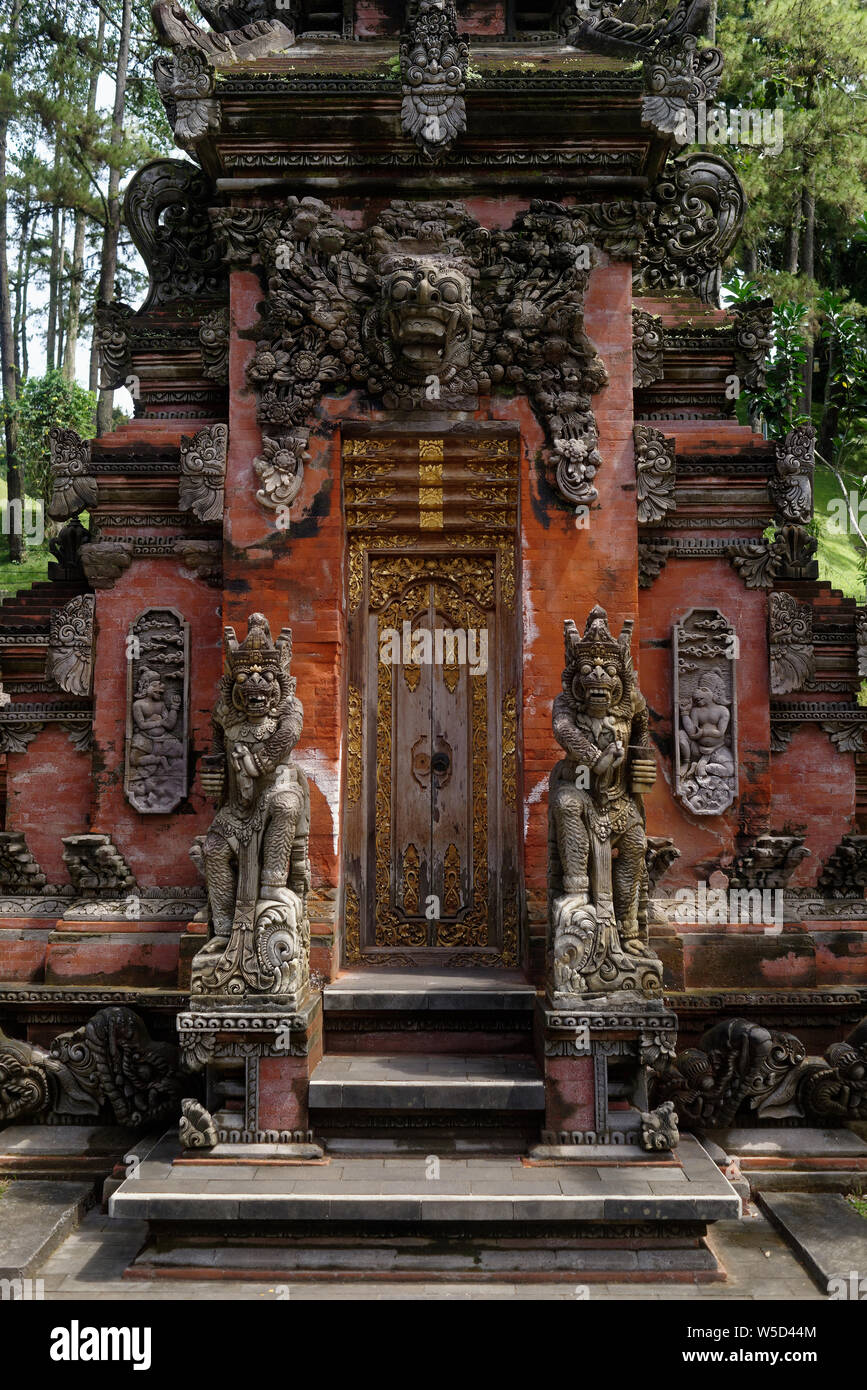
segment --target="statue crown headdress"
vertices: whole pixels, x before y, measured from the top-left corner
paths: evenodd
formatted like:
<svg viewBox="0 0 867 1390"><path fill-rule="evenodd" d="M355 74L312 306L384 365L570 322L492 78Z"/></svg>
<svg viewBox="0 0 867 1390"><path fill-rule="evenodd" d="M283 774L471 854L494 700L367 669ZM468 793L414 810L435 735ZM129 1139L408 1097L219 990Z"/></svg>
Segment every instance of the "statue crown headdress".
<svg viewBox="0 0 867 1390"><path fill-rule="evenodd" d="M626 619L618 639L614 638L608 625L607 611L599 605L595 605L588 615L583 638L573 620L567 619L564 623L565 654L566 668L563 678L569 680L583 662L614 663L624 684L624 689L629 689L634 676L631 653L632 619Z"/></svg>
<svg viewBox="0 0 867 1390"><path fill-rule="evenodd" d="M263 671L268 670L278 673L282 672L288 674L292 655L292 633L290 628L283 626L275 644L272 638L269 623L262 613L252 613L248 619L248 630L245 639L239 644L234 628L230 625L224 628L225 651L227 668L232 675L242 672Z"/></svg>

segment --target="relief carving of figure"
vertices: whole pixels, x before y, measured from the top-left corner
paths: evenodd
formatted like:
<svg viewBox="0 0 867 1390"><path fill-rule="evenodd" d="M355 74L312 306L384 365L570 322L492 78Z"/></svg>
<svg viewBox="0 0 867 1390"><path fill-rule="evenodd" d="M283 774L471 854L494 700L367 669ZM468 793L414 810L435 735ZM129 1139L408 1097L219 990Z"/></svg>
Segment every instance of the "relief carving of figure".
<svg viewBox="0 0 867 1390"><path fill-rule="evenodd" d="M140 672L132 712L134 730L130 744L129 759L130 768L129 789L144 804L156 807L163 805L166 794L170 794L177 760L184 757L184 745L174 734L181 713L182 697L177 691L166 692L165 684L158 673L147 668Z"/></svg>
<svg viewBox="0 0 867 1390"><path fill-rule="evenodd" d="M444 385L460 370L469 367L472 344L473 315L470 280L455 265L431 258L397 257L385 263L382 288L383 303L384 345L393 370L408 380L420 381L434 376Z"/></svg>
<svg viewBox="0 0 867 1390"><path fill-rule="evenodd" d="M605 610L597 606L589 615L583 639L570 619L565 625L566 659L562 690L553 703L553 730L567 756L554 767L549 784L549 884L552 990L554 1000L628 989L659 993L662 966L647 944L645 842L643 795L655 782L655 765L649 744L647 706L637 686L630 655L631 622L626 624L618 642L609 632Z"/></svg>
<svg viewBox="0 0 867 1390"><path fill-rule="evenodd" d="M724 677L716 667L701 674L691 696L685 696L681 704L679 740L684 793L692 800L700 798L706 807L728 804L735 769L732 754L727 744L731 714Z"/></svg>
<svg viewBox="0 0 867 1390"><path fill-rule="evenodd" d="M207 886L213 936L193 962L192 994L263 995L299 998L308 981L309 929L306 904L310 881L307 847L309 828L309 792L306 778L291 756L303 728L303 709L295 694L296 680L290 675L291 631L285 627L274 644L266 617L256 612L249 617L247 638L239 644L232 628L226 627L226 669L213 719L215 746L202 784L223 801L200 849Z"/></svg>

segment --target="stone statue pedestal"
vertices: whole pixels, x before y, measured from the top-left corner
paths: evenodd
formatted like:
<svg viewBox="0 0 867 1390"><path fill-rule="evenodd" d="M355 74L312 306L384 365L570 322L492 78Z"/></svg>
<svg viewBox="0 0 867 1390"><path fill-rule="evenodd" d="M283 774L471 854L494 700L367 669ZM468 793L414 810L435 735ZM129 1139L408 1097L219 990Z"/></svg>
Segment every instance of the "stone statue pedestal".
<svg viewBox="0 0 867 1390"><path fill-rule="evenodd" d="M307 1158L322 1157L323 1149L315 1143L309 1124L308 1101L310 1075L322 1057L322 995L308 990L297 1009L288 1008L282 1000L272 998L267 1007L251 1008L247 1002L233 1008L222 1000L193 998L190 1011L178 1015L178 1032L187 1067L206 1071L206 1108L214 1125L211 1133L185 1140L187 1147L209 1149L219 1158L240 1146L278 1145L282 1156Z"/></svg>
<svg viewBox="0 0 867 1390"><path fill-rule="evenodd" d="M537 1005L536 1025L539 1036L539 1051L543 1058L546 1098L545 1123L541 1146L533 1150L534 1157L580 1157L582 1146L618 1146L637 1154L654 1148L662 1152L677 1143L677 1130L666 1124L668 1116L648 1117L647 1073L673 1056L677 1027L676 1015L659 1000L623 991L606 996L587 997L568 1010L546 998Z"/></svg>

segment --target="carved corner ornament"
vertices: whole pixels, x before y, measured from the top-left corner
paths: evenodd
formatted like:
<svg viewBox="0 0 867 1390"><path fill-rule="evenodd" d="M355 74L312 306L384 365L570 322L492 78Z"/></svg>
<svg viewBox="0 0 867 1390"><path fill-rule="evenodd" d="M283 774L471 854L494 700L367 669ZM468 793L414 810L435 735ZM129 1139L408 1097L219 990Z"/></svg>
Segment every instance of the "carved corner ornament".
<svg viewBox="0 0 867 1390"><path fill-rule="evenodd" d="M199 429L194 436L182 435L180 445L179 503L182 510L191 511L201 521L222 521L228 442L228 425L221 423Z"/></svg>
<svg viewBox="0 0 867 1390"><path fill-rule="evenodd" d="M224 1001L236 1007L272 1007L277 999L288 1008L299 1006L309 986L310 923L306 906L311 882L308 855L310 804L307 780L291 755L303 728L303 712L291 673L292 637L285 627L275 642L263 614L251 614L246 638L239 643L231 626L225 629L226 666L213 718L214 748L203 775L203 784L220 801L220 808L197 852L205 874L209 902L211 935L192 962L192 1006Z"/></svg>
<svg viewBox="0 0 867 1390"><path fill-rule="evenodd" d="M124 789L127 800L141 814L165 814L175 809L187 794L188 776L189 662L189 626L175 609L148 609L131 624L127 638L127 696Z"/></svg>
<svg viewBox="0 0 867 1390"><path fill-rule="evenodd" d="M676 480L675 439L648 425L637 424L633 431L635 454L638 521L643 524L659 521L676 506L675 491Z"/></svg>
<svg viewBox="0 0 867 1390"><path fill-rule="evenodd" d="M770 680L770 689L772 696L805 690L814 679L816 672L815 654L812 639L812 606L785 592L771 592L768 596L768 617Z"/></svg>
<svg viewBox="0 0 867 1390"><path fill-rule="evenodd" d="M673 678L675 777L675 795L696 816L720 815L734 802L738 792L736 662L738 647L735 629L717 609L693 608L673 628L674 674Z"/></svg>
<svg viewBox="0 0 867 1390"><path fill-rule="evenodd" d="M133 555L133 546L131 541L92 541L81 546L80 560L89 584L95 589L99 590L111 588L132 563Z"/></svg>
<svg viewBox="0 0 867 1390"><path fill-rule="evenodd" d="M664 327L660 316L651 314L641 309L633 308L632 313L633 339L633 385L636 389L645 387L662 378L664 374L663 362L665 339Z"/></svg>
<svg viewBox="0 0 867 1390"><path fill-rule="evenodd" d="M212 183L199 167L185 160L165 158L151 161L135 174L124 195L124 221L149 273L149 292L138 313L181 299L210 299L226 297L228 290L227 273L207 207L214 194Z"/></svg>
<svg viewBox="0 0 867 1390"><path fill-rule="evenodd" d="M210 131L218 127L220 119L219 103L214 99L215 83L215 72L206 53L197 47L185 48L175 46L171 54L161 54L154 61L153 69L155 81L166 108L176 144L187 151L194 152L197 144Z"/></svg>
<svg viewBox="0 0 867 1390"><path fill-rule="evenodd" d="M674 288L697 296L705 303L718 306L721 280L721 266L735 244L741 228L746 207L745 193L733 168L721 156L696 152L670 160L651 190L652 201L634 275L634 293L641 295Z"/></svg>
<svg viewBox="0 0 867 1390"><path fill-rule="evenodd" d="M704 142L697 134L697 117L701 108L707 114L720 83L724 61L721 50L714 47L698 48L698 40L692 33L662 38L644 63L646 94L642 103L642 123L660 133L673 135L678 146Z"/></svg>
<svg viewBox="0 0 867 1390"><path fill-rule="evenodd" d="M734 319L735 335L735 368L741 387L749 391L761 390L765 384L765 363L773 345L773 298L746 301L733 305L731 311Z"/></svg>
<svg viewBox="0 0 867 1390"><path fill-rule="evenodd" d="M64 850L62 858L67 865L73 886L78 896L87 899L116 898L125 897L137 889L136 881L123 856L114 845L109 834L93 832L63 837Z"/></svg>
<svg viewBox="0 0 867 1390"><path fill-rule="evenodd" d="M99 389L116 389L126 384L132 369L132 353L129 329L129 323L134 311L129 305L117 300L109 302L100 301L95 311L94 336L100 369Z"/></svg>
<svg viewBox="0 0 867 1390"><path fill-rule="evenodd" d="M776 447L775 476L768 481L769 497L776 510L777 525L807 525L813 518L813 486L814 456L816 432L812 424L804 424L791 429Z"/></svg>
<svg viewBox="0 0 867 1390"><path fill-rule="evenodd" d="M54 426L49 430L51 483L52 491L47 510L48 517L54 521L64 521L96 506L98 499L98 486L95 478L91 473L91 441L83 440L74 429Z"/></svg>
<svg viewBox="0 0 867 1390"><path fill-rule="evenodd" d="M94 627L95 599L92 594L76 595L62 608L51 612L49 645L45 665L45 675L71 695L85 696L91 693L94 657Z"/></svg>
<svg viewBox="0 0 867 1390"><path fill-rule="evenodd" d="M8 1038L0 1030L0 1124L56 1116L68 1122L109 1112L117 1125L136 1127L176 1113L182 1095L180 1069L178 1049L171 1044L152 1040L142 1020L128 1008L114 1006L98 1011L84 1026L56 1037L47 1050L36 1044Z"/></svg>
<svg viewBox="0 0 867 1390"><path fill-rule="evenodd" d="M469 44L458 35L455 0L408 0L405 30L401 37L399 52L402 90L401 123L404 134L413 139L426 157L433 161L447 152L455 140L466 128L465 88L469 61Z"/></svg>
<svg viewBox="0 0 867 1390"><path fill-rule="evenodd" d="M772 540L741 541L731 543L725 551L748 589L771 589L778 579L814 579L818 577L818 563L815 557L819 541L802 525L788 524L781 527Z"/></svg>
<svg viewBox="0 0 867 1390"><path fill-rule="evenodd" d="M26 895L39 893L46 886L46 877L41 871L35 858L29 850L23 832L15 831L0 832L0 891L7 894Z"/></svg>
<svg viewBox="0 0 867 1390"><path fill-rule="evenodd" d="M765 834L757 837L752 844L738 852L734 859L728 878L730 888L765 889L785 888L795 868L811 853L804 845L804 836L799 834Z"/></svg>
<svg viewBox="0 0 867 1390"><path fill-rule="evenodd" d="M183 1149L209 1149L215 1147L218 1140L217 1127L211 1115L199 1101L193 1098L184 1098L181 1102L181 1115L179 1123L179 1139Z"/></svg>
<svg viewBox="0 0 867 1390"><path fill-rule="evenodd" d="M649 996L661 993L662 964L648 945L646 905L647 876L643 797L656 780L655 763L649 741L647 708L637 684L630 651L632 623L627 621L617 641L609 631L606 612L597 605L590 614L582 637L572 621L565 622L565 665L561 690L553 704L553 731L566 756L554 767L549 784L548 892L549 896L548 993L554 1007L572 1007L584 997L628 990Z"/></svg>

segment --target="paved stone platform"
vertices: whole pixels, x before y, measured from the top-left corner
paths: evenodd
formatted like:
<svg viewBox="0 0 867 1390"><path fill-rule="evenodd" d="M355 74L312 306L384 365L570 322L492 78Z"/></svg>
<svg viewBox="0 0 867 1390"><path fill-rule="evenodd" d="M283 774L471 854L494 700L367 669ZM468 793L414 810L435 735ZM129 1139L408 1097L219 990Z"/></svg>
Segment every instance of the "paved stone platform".
<svg viewBox="0 0 867 1390"><path fill-rule="evenodd" d="M834 1293L836 1283L839 1296L845 1299L864 1297L859 1288L863 1279L867 1285L867 1223L841 1195L773 1192L762 1192L757 1198L759 1205L824 1293Z"/></svg>
<svg viewBox="0 0 867 1390"><path fill-rule="evenodd" d="M544 1083L534 1059L520 1056L450 1055L422 1055L405 1053L390 1055L326 1055L311 1074L309 1101L311 1111L326 1109L397 1110L503 1110L544 1111L545 1101Z"/></svg>
<svg viewBox="0 0 867 1390"><path fill-rule="evenodd" d="M13 1279L32 1276L45 1260L78 1224L93 1201L93 1184L31 1180L26 1182L10 1182L0 1198L0 1279Z"/></svg>
<svg viewBox="0 0 867 1390"><path fill-rule="evenodd" d="M0 1177L11 1176L16 1178L72 1180L105 1177L136 1143L137 1131L122 1127L88 1124L56 1125L35 1125L21 1124L8 1126L0 1132Z"/></svg>

